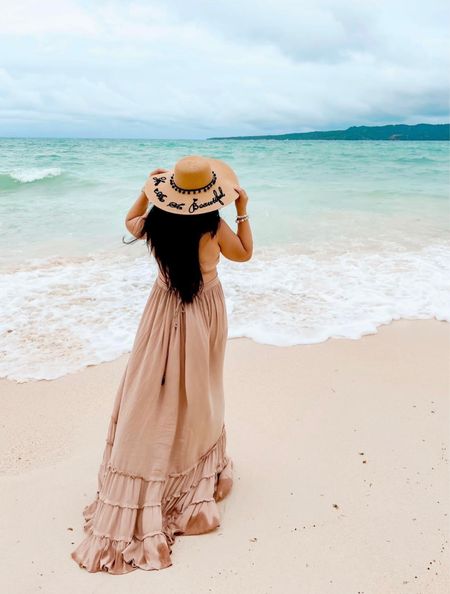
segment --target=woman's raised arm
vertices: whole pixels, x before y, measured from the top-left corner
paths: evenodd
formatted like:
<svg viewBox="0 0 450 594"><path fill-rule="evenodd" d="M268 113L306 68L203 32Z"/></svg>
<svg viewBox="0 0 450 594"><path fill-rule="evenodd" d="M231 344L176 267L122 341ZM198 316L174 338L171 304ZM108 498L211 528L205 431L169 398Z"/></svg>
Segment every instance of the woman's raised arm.
<svg viewBox="0 0 450 594"><path fill-rule="evenodd" d="M142 238L140 234L148 206L148 200L146 195L142 189L140 194L126 216L125 223L127 229L135 238ZM166 172L166 169L158 168L150 173L150 176Z"/></svg>

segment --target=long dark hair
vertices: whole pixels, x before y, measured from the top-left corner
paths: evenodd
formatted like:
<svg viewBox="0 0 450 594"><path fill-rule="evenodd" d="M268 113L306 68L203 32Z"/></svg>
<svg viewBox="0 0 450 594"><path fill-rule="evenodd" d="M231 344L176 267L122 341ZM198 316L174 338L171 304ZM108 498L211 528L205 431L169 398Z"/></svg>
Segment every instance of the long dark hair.
<svg viewBox="0 0 450 594"><path fill-rule="evenodd" d="M206 233L210 233L211 237L215 237L221 217L218 210L194 215L183 215L162 210L153 204L144 220L140 236L130 241L121 240L125 243L129 244L145 237L146 244L149 250L155 257L170 290L178 295L184 303L191 303L202 287L203 281L199 259L199 246L200 238Z"/></svg>

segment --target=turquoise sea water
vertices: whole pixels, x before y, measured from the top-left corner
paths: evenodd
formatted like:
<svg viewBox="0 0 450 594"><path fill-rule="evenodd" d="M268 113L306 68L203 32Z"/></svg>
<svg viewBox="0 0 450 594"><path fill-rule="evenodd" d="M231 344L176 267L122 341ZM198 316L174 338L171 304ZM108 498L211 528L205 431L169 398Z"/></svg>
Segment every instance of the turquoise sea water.
<svg viewBox="0 0 450 594"><path fill-rule="evenodd" d="M450 243L449 142L241 141L172 141L39 139L0 139L0 287L3 302L0 332L0 375L22 381L55 377L93 363L110 360L129 350L156 271L156 263L149 258L143 242L123 246L124 218L152 168L171 167L182 155L201 154L223 159L233 167L250 198L248 207L254 239L254 257L247 263L233 263L222 258L219 267L229 313L229 336L248 336L257 341L280 345L320 342L330 337L356 338L376 331L377 326L401 317L450 319ZM234 205L222 209L221 215L234 227Z"/></svg>

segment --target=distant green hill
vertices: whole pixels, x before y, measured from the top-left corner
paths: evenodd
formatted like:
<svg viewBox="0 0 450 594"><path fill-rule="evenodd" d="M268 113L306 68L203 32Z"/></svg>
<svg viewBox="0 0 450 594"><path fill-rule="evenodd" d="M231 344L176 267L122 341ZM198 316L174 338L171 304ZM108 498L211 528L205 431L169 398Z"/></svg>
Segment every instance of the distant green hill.
<svg viewBox="0 0 450 594"><path fill-rule="evenodd" d="M286 140L373 140L428 141L433 140L446 141L450 140L450 124L424 124L410 125L398 124L396 125L372 126L353 126L345 130L325 131L319 131L300 133L293 133L274 135L244 136L228 137L216 137L208 138L208 140L216 140L231 139L242 140L263 139Z"/></svg>

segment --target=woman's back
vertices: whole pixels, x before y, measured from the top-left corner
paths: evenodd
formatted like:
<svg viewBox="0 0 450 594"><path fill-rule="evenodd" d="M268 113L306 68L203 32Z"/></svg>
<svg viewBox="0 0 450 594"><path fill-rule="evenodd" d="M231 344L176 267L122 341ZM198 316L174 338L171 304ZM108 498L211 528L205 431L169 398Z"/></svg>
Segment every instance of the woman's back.
<svg viewBox="0 0 450 594"><path fill-rule="evenodd" d="M199 244L199 257L200 267L204 282L209 281L217 275L217 265L220 259L220 254L221 252L217 234L213 238L208 232L201 237Z"/></svg>
<svg viewBox="0 0 450 594"><path fill-rule="evenodd" d="M212 279L217 275L217 266L220 260L221 253L228 259L235 261L245 261L251 258L251 253L247 252L241 242L239 236L235 234L225 220L221 218L217 232L212 238L210 233L206 233L200 238L199 245L199 257L200 267L204 283ZM162 279L163 276L160 269L159 275Z"/></svg>

